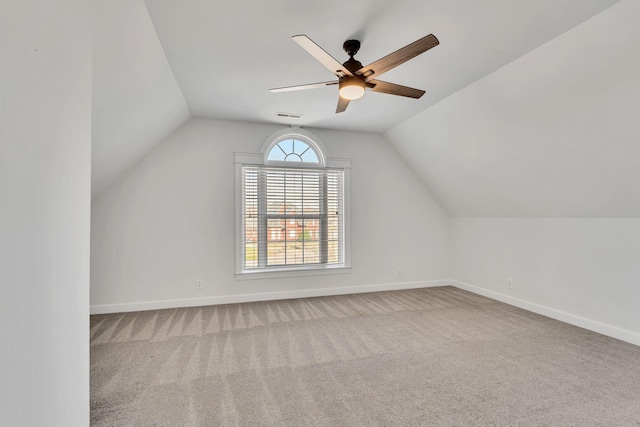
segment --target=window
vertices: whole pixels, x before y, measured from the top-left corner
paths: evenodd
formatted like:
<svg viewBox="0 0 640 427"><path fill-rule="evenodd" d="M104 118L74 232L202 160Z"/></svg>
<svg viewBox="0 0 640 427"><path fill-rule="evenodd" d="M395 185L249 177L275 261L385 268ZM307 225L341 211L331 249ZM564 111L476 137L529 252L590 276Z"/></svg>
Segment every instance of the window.
<svg viewBox="0 0 640 427"><path fill-rule="evenodd" d="M267 161L301 162L310 163L319 163L319 160L315 150L307 143L298 139L291 138L287 138L275 144L270 150L267 156Z"/></svg>
<svg viewBox="0 0 640 427"><path fill-rule="evenodd" d="M261 154L236 153L237 227L236 272L238 276L253 276L265 273L269 275L305 272L311 274L349 268L348 243L348 189L350 162L346 159L330 159L316 138L290 130L267 141Z"/></svg>

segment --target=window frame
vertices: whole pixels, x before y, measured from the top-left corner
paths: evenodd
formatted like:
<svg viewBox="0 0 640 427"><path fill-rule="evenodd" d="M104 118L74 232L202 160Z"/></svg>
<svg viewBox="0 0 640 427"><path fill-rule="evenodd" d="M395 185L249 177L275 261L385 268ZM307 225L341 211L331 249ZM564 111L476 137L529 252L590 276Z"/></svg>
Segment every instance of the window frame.
<svg viewBox="0 0 640 427"><path fill-rule="evenodd" d="M324 168L326 162L326 158L320 146L312 140L307 137L304 137L300 135L292 136L291 132L275 139L260 151L264 152L265 160L265 164L272 166L294 167L294 165L313 165L314 168ZM287 141L288 140L297 140L307 144L310 149L315 153L318 159L318 163L312 162L306 162L302 160L299 162L286 161L286 157L292 154L298 154L296 152L285 154L285 160L281 161L273 160L268 159L269 155L274 148L282 142ZM301 154L297 156L301 158Z"/></svg>
<svg viewBox="0 0 640 427"><path fill-rule="evenodd" d="M331 274L342 274L349 273L351 269L350 242L350 179L351 159L330 157L325 146L318 137L307 131L299 128L289 128L274 133L262 145L259 153L234 152L235 172L235 275L237 280L288 277ZM343 263L339 265L313 264L282 267L270 267L263 269L255 269L247 270L243 269L243 199L242 166L263 166L298 169L304 168L315 169L340 169L343 173ZM270 151L277 143L288 139L295 139L303 141L311 147L317 154L319 163L272 161L267 160Z"/></svg>

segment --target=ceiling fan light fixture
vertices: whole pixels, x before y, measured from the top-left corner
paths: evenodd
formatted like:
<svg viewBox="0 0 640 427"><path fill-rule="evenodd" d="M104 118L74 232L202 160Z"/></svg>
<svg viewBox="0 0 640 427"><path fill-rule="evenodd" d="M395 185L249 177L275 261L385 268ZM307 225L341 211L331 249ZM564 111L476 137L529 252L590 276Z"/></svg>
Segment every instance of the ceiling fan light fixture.
<svg viewBox="0 0 640 427"><path fill-rule="evenodd" d="M364 80L357 77L345 77L340 79L339 86L339 93L342 98L349 100L353 100L361 98L364 94L365 90L365 84Z"/></svg>
<svg viewBox="0 0 640 427"><path fill-rule="evenodd" d="M430 34L403 47L365 66L359 61L354 58L360 47L360 42L356 40L346 40L342 47L349 56L349 60L342 64L335 59L306 35L300 34L291 38L310 54L339 79L337 80L301 85L268 89L272 92L285 92L326 87L338 85L339 97L335 113L343 113L351 101L361 98L364 94L366 87L376 92L417 99L424 95L425 91L379 80L377 77L438 45L439 41L434 35Z"/></svg>

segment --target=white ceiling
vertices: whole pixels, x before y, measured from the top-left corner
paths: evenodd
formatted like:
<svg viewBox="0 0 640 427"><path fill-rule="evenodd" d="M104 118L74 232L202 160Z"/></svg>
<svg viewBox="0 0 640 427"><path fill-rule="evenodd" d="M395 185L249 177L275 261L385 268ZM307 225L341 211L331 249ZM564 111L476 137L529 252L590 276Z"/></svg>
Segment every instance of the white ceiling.
<svg viewBox="0 0 640 427"><path fill-rule="evenodd" d="M388 131L386 135L441 203L453 216L513 217L640 217L640 123L637 106L640 99L640 26L636 25L640 12L640 1L625 0L423 112Z"/></svg>
<svg viewBox="0 0 640 427"><path fill-rule="evenodd" d="M556 150L571 152L577 145L560 132L530 157L524 157L535 143L529 140L522 146L507 144L515 138L507 131L516 125L500 119L499 112L505 108L493 87L517 94L518 100L537 95L528 86L540 73L561 96L575 96L563 90L550 71L572 54L571 47L558 50L565 58L550 54L543 66L529 57L566 32L598 14L620 0L394 0L364 0L311 2L306 0L239 0L231 2L204 0L95 0L93 139L93 191L94 197L192 116L351 130L384 132L448 210L455 215L528 216L570 215L576 212L606 214L607 209L596 209L585 200L610 190L611 185L596 185L597 192L583 190L589 186L577 178L589 173L589 165L600 166L596 158L583 158L584 168L568 157L566 165L580 169L571 179L562 174L564 162L557 160L555 173L539 175ZM437 36L442 44L385 74L381 79L428 91L420 100L369 92L361 99L353 102L345 113L336 115L337 87L299 92L270 94L268 88L332 80L332 75L289 37L305 33L341 62L347 59L341 45L348 38L357 38L363 43L357 58L365 65L431 32ZM487 131L481 124L465 127L464 122L478 120L486 106L485 120L491 120L496 132L506 130L492 145L473 132ZM564 64L556 79L570 80L581 65L591 66L589 52L574 67ZM572 190L583 198L576 209L568 209L561 196ZM275 118L276 112L303 113L303 120ZM558 180L560 190L545 202L544 192L554 185L550 178ZM607 72L601 68L579 80L585 85ZM522 124L530 127L526 114L540 112L534 106L520 110ZM505 153L521 153L514 163L499 164ZM528 80L518 80L518 72L501 72L517 63ZM633 211L627 201L612 215ZM555 209L540 209L540 197L544 203L555 203ZM543 78L534 87L542 91L547 83ZM494 158L491 168L483 169L487 158ZM505 80L487 86L486 79ZM614 166L616 158L599 157L607 160ZM590 101L578 96L574 102ZM467 108L477 108L470 117Z"/></svg>
<svg viewBox="0 0 640 427"><path fill-rule="evenodd" d="M143 0L97 0L93 2L94 11L93 98L92 149L92 194L96 196L111 183L114 178L123 173L178 126L190 118L190 112L157 37Z"/></svg>
<svg viewBox="0 0 640 427"><path fill-rule="evenodd" d="M217 1L205 0L146 0L148 10L177 81L194 116L261 122L291 123L308 126L381 132L401 122L564 32L616 2L618 0L393 0L326 0L322 1L292 0ZM426 90L426 94L419 100L369 92L361 99L352 103L345 113L336 115L337 87L329 87L308 91L273 94L268 88L333 80L333 75L291 39L291 35L306 34L341 62L348 59L341 46L346 39L357 37L363 44L356 58L367 64L430 33L436 34L442 44L385 74L383 80ZM296 121L276 119L276 112L303 113L305 118Z"/></svg>

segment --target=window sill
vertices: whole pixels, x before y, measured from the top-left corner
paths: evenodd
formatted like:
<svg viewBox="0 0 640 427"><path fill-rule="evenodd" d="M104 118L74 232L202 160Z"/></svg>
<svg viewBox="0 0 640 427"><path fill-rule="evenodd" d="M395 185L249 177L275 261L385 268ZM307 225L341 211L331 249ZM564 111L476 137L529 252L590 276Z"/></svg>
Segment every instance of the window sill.
<svg viewBox="0 0 640 427"><path fill-rule="evenodd" d="M274 269L249 271L236 273L235 276L236 280L270 279L277 278L298 277L324 275L343 274L348 274L352 271L350 266L343 267L308 268L292 269Z"/></svg>

